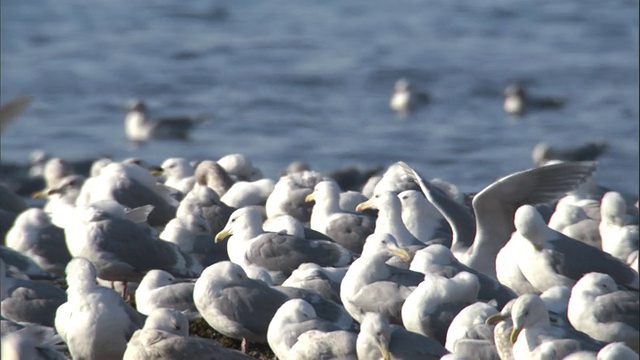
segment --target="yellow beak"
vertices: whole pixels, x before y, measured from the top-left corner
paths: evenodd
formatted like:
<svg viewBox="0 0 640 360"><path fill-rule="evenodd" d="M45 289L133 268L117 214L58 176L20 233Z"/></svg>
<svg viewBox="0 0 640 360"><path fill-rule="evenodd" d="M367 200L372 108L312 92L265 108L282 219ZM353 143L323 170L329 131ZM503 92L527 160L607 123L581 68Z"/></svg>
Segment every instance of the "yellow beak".
<svg viewBox="0 0 640 360"><path fill-rule="evenodd" d="M355 211L360 212L373 207L371 206L373 205L371 199L368 200L360 203L356 206Z"/></svg>
<svg viewBox="0 0 640 360"><path fill-rule="evenodd" d="M164 170L162 168L158 167L152 167L148 169L152 175L158 177L156 176L161 176L164 172Z"/></svg>
<svg viewBox="0 0 640 360"><path fill-rule="evenodd" d="M393 248L389 250L395 255L399 257L404 261L406 262L410 262L411 261L411 257L407 249L403 248Z"/></svg>
<svg viewBox="0 0 640 360"><path fill-rule="evenodd" d="M391 360L391 356L386 346L382 345L380 345L378 346L384 360Z"/></svg>
<svg viewBox="0 0 640 360"><path fill-rule="evenodd" d="M490 325L494 325L504 320L505 320L506 317L499 313L490 316L486 319L485 323Z"/></svg>
<svg viewBox="0 0 640 360"><path fill-rule="evenodd" d="M522 330L522 329L515 327L514 327L511 334L510 339L511 344L515 344L515 343L517 340L519 334Z"/></svg>
<svg viewBox="0 0 640 360"><path fill-rule="evenodd" d="M313 193L310 194L305 197L305 202L308 202L315 201L315 197Z"/></svg>
<svg viewBox="0 0 640 360"><path fill-rule="evenodd" d="M215 242L218 243L222 241L229 235L231 235L231 231L224 229L222 230L216 234L215 238Z"/></svg>

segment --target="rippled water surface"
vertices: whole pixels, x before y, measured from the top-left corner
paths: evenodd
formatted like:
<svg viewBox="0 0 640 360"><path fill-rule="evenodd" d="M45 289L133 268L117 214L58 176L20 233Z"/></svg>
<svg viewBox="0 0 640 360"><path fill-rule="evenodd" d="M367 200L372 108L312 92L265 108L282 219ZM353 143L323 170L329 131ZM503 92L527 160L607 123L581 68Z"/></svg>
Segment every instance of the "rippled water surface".
<svg viewBox="0 0 640 360"><path fill-rule="evenodd" d="M611 148L601 158L597 179L601 184L637 194L638 187L638 2L581 0L501 1L442 0L345 2L341 1L157 1L1 0L1 86L3 103L23 92L36 98L22 117L2 134L2 161L26 162L31 151L37 148L72 160L108 154L119 160L133 155L155 163L171 156L214 159L233 152L245 153L271 178L293 160L300 159L321 171L354 165L370 167L404 159L429 177L440 177L456 183L465 191L476 191L500 176L530 167L531 148L542 140L562 147L576 145L592 139L608 139ZM123 130L124 106L132 98L145 99L154 115L207 114L212 119L201 125L188 142L156 141L137 148L126 141ZM570 102L560 111L533 112L520 119L509 118L501 109L501 91L512 81L521 81L533 94L566 97ZM394 81L404 75L434 98L429 106L405 118L399 118L387 107Z"/></svg>

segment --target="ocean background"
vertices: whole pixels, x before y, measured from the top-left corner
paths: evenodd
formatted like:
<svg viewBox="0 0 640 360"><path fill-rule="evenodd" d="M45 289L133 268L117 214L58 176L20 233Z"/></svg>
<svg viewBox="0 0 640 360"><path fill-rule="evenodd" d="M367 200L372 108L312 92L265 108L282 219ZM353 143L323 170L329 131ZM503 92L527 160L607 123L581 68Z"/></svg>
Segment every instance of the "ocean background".
<svg viewBox="0 0 640 360"><path fill-rule="evenodd" d="M25 163L36 148L72 161L108 155L118 160L133 156L158 164L166 158L215 159L230 153L245 153L267 176L275 179L292 160L306 161L314 170L327 171L354 165L363 168L385 166L402 159L419 170L427 178L440 177L456 184L464 191L477 191L503 175L532 167L531 150L541 140L556 146L575 146L594 139L608 140L610 147L599 160L597 183L637 196L639 184L638 0L558 0L516 1L494 0L368 1L235 1L1 0L1 103L23 93L35 97L28 109L1 136L2 163ZM189 141L153 141L137 147L126 140L123 127L126 103L133 98L145 99L153 115L206 114L212 119L198 127ZM532 95L565 97L569 103L561 110L531 112L517 119L504 113L501 107L503 89L514 80L523 83ZM388 107L395 80L403 76L432 96L430 105L402 119Z"/></svg>

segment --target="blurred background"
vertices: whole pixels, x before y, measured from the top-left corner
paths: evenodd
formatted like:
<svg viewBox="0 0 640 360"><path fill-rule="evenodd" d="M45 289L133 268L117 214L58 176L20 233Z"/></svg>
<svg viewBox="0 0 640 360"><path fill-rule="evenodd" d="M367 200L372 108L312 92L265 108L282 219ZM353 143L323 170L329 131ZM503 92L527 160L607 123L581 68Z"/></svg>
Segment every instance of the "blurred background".
<svg viewBox="0 0 640 360"><path fill-rule="evenodd" d="M369 1L356 4L337 0L315 1L159 1L1 0L1 100L3 104L23 93L34 97L22 116L3 131L1 142L2 163L27 163L31 152L38 149L74 161L106 155L118 160L133 156L158 164L165 158L216 159L229 153L244 153L272 179L293 160L306 161L314 170L327 171L354 165L364 168L385 166L402 159L430 178L439 177L457 184L463 191L477 191L498 177L532 167L531 150L541 140L556 146L576 146L593 139L607 140L610 146L600 158L596 182L627 193L638 194L638 0L553 0L519 1L487 0ZM145 100L152 116L190 114L211 116L185 141L152 141L136 147L126 139L123 126L126 103L134 98ZM567 101L563 108L531 112L515 118L502 110L504 87L518 81L533 95L559 97ZM432 97L428 106L401 117L388 107L394 83L403 76Z"/></svg>

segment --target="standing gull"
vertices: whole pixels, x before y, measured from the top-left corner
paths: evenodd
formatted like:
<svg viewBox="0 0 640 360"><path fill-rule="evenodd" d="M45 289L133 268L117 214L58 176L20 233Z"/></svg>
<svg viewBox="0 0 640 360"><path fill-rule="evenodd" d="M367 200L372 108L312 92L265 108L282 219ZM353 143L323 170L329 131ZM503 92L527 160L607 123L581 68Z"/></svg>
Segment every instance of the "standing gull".
<svg viewBox="0 0 640 360"><path fill-rule="evenodd" d="M426 197L440 210L452 227L454 235L452 251L459 260L466 265L495 278L495 260L500 249L506 244L514 230L513 219L516 209L523 204L545 203L557 199L560 195L572 190L589 178L595 170L595 163L587 162L559 163L517 172L499 179L475 195L472 202L475 218L475 232L469 221L469 214L461 210L459 205L444 196L434 197L435 192L420 176L416 171L404 164L404 167L420 186ZM468 236L474 233L473 241L458 236Z"/></svg>
<svg viewBox="0 0 640 360"><path fill-rule="evenodd" d="M427 200L422 192L415 190L406 190L397 195L401 202L402 216L402 220L409 232L422 243L428 244L433 240L450 245L451 235L449 231L443 232L442 227L444 221L446 226L448 226L441 213Z"/></svg>
<svg viewBox="0 0 640 360"><path fill-rule="evenodd" d="M600 232L602 240L602 250L625 262L631 253L639 249L640 232L638 223L632 224L627 223L627 216L626 212L627 208L626 202L620 193L612 191L606 193L601 200L601 220L598 228Z"/></svg>
<svg viewBox="0 0 640 360"><path fill-rule="evenodd" d="M401 201L395 193L387 191L383 191L378 193L374 194L372 198L360 204L356 207L356 211L362 211L369 208L378 209L378 214L376 220L374 233L388 233L393 235L398 244L404 247L423 244L412 235L404 224L402 220Z"/></svg>
<svg viewBox="0 0 640 360"><path fill-rule="evenodd" d="M570 322L576 329L585 333L597 340L609 342L622 341L637 352L639 348L639 327L640 321L638 309L640 305L637 291L627 291L619 290L613 279L609 275L598 273L590 273L585 275L576 283L572 289L568 305L568 317Z"/></svg>
<svg viewBox="0 0 640 360"><path fill-rule="evenodd" d="M516 297L514 291L499 282L495 279L468 267L457 260L448 248L439 244L432 244L423 249L417 251L414 256L409 269L415 271L425 274L433 274L450 278L461 272L467 272L476 276L480 285L480 289L478 295L478 299L484 301L496 301L499 307L503 306L512 299Z"/></svg>
<svg viewBox="0 0 640 360"><path fill-rule="evenodd" d="M148 223L152 226L162 227L175 216L178 202L170 196L171 193L167 187L157 182L154 176L147 170L135 164L121 163L111 163L102 169L99 176L95 177L92 183L88 200L88 204L103 200L113 200L132 209L150 204L154 207L148 218Z"/></svg>
<svg viewBox="0 0 640 360"><path fill-rule="evenodd" d="M325 332L344 330L337 327L334 323L318 318L314 309L311 304L301 299L291 299L284 303L276 312L270 322L267 333L267 338L269 345L279 359L284 360L288 360L288 353L295 344L299 335L311 330L319 330Z"/></svg>
<svg viewBox="0 0 640 360"><path fill-rule="evenodd" d="M125 351L128 342L134 331L142 327L144 321L143 316L125 302L114 290L96 285L96 269L89 260L82 258L75 258L67 265L68 301L59 307L56 313L55 326L57 331L68 346L71 357L78 359L121 359Z"/></svg>
<svg viewBox="0 0 640 360"><path fill-rule="evenodd" d="M310 225L311 229L318 231L328 236L334 241L342 245L349 250L357 254L361 253L366 239L373 232L374 226L374 219L367 215L354 213L345 211L340 208L340 189L335 181L331 180L325 180L319 182L314 188L313 192L305 198L305 202L315 201L311 214Z"/></svg>
<svg viewBox="0 0 640 360"><path fill-rule="evenodd" d="M498 359L497 351L494 342L493 325L486 324L486 319L498 313L494 307L483 302L477 302L462 309L456 316L451 323L447 332L445 348L455 354L464 357L484 359Z"/></svg>
<svg viewBox="0 0 640 360"><path fill-rule="evenodd" d="M7 234L6 239L7 246L26 255L38 264L43 270L54 273L59 276L63 276L65 268L71 257L65 243L64 230L53 225L50 219L43 210L36 208L31 208L19 214L13 226Z"/></svg>
<svg viewBox="0 0 640 360"><path fill-rule="evenodd" d="M273 233L265 232L262 228L262 218L258 211L251 207L245 207L237 210L233 213L224 229L216 235L216 241L220 241L230 234L232 235L228 242L227 248L231 261L245 267L251 264L262 267L269 271L275 284L281 284L301 263L312 262L322 266L345 266L351 262L352 254L347 250L338 244L322 240L314 241L282 233Z"/></svg>
<svg viewBox="0 0 640 360"><path fill-rule="evenodd" d="M221 202L217 193L212 189L205 185L195 184L193 188L180 203L176 211L176 217L183 217L191 214L203 216L207 221L213 234L217 233L223 229L232 213L235 209Z"/></svg>
<svg viewBox="0 0 640 360"><path fill-rule="evenodd" d="M235 153L226 155L218 159L217 163L236 181L254 181L263 178L262 170L254 166L252 161L246 156L242 154Z"/></svg>
<svg viewBox="0 0 640 360"><path fill-rule="evenodd" d="M140 142L152 139L177 139L186 140L193 127L205 120L203 117L181 116L152 119L148 117L148 110L146 104L141 100L132 100L128 105L128 110L125 119L125 133L128 139L135 142Z"/></svg>
<svg viewBox="0 0 640 360"><path fill-rule="evenodd" d="M270 287L265 282L249 279L242 267L231 262L223 261L212 265L206 268L196 282L193 295L196 307L209 325L222 334L234 338L243 340L243 350L246 350L247 342L266 342L268 326L275 313L288 299L286 295Z"/></svg>
<svg viewBox="0 0 640 360"><path fill-rule="evenodd" d="M234 181L227 173L217 162L210 160L204 160L197 165L194 176L197 184L205 185L215 191L221 198L229 189L233 185Z"/></svg>
<svg viewBox="0 0 640 360"><path fill-rule="evenodd" d="M195 260L188 255L180 251L178 246L172 243L158 239L149 232L148 227L125 219L114 216L100 209L91 206L77 208L77 217L74 224L65 229L67 245L73 257L85 257L93 262L101 279L113 281L139 281L148 270L159 269L167 271L173 274L188 277L196 276L203 269Z"/></svg>
<svg viewBox="0 0 640 360"><path fill-rule="evenodd" d="M323 174L313 171L303 171L286 175L280 178L276 183L272 192L267 199L265 206L265 210L268 218L273 218L282 215L290 215L304 223L309 222L312 210L312 204L305 202L305 197L312 193L316 184L324 179Z"/></svg>
<svg viewBox="0 0 640 360"><path fill-rule="evenodd" d="M376 312L385 316L393 323L402 324L401 309L405 300L413 290L424 278L423 274L385 264L394 254L408 261L409 255L405 249L396 247L395 243L387 242L385 248L378 252L370 253L364 252L362 256L351 264L341 284L340 295L344 307L356 321L362 321L366 312Z"/></svg>
<svg viewBox="0 0 640 360"><path fill-rule="evenodd" d="M168 272L161 270L151 270L143 278L135 293L136 307L139 312L146 315L150 315L155 309L162 308L170 308L181 312L189 319L199 318L199 314L193 299L193 291L195 286L195 282L189 282L179 281Z"/></svg>
<svg viewBox="0 0 640 360"><path fill-rule="evenodd" d="M186 318L180 312L169 309L155 309L146 320L143 328L135 332L128 343L123 358L125 360L144 360L149 359L172 360L189 360L204 359L211 360L220 359L237 360L254 359L238 351L222 347L213 340L201 338L194 336L188 336L189 324Z"/></svg>
<svg viewBox="0 0 640 360"><path fill-rule="evenodd" d="M291 348L288 353L288 360L314 360L326 358L331 359L357 360L356 345L357 339L357 335L350 331L340 330L325 332L317 330L309 330L298 336L296 343Z"/></svg>
<svg viewBox="0 0 640 360"><path fill-rule="evenodd" d="M404 326L407 330L422 334L438 340L441 344L445 343L447 330L454 317L465 307L476 302L480 285L477 278L473 274L466 272L460 272L449 279L438 275L426 274L424 280L407 298L402 307L402 318Z"/></svg>
<svg viewBox="0 0 640 360"><path fill-rule="evenodd" d="M357 349L358 359L363 360L370 360L382 358L386 360L395 359L419 360L438 359L449 352L436 341L426 336L405 330L402 326L390 325L388 321L384 316L377 313L369 312L362 317L361 329L357 339Z"/></svg>
<svg viewBox="0 0 640 360"><path fill-rule="evenodd" d="M188 193L195 184L195 178L194 176L195 170L189 161L183 158L168 158L160 165L161 173L165 178L164 184L179 191L183 194Z"/></svg>
<svg viewBox="0 0 640 360"><path fill-rule="evenodd" d="M49 283L15 278L6 276L5 262L0 259L0 265L1 303L0 307L2 316L16 322L26 322L48 326L53 326L56 309L66 301L67 297L64 291L58 287Z"/></svg>
<svg viewBox="0 0 640 360"><path fill-rule="evenodd" d="M571 287L584 275L591 272L599 272L609 274L617 283L639 289L639 275L622 262L607 253L564 235L548 228L544 221L535 208L529 205L523 205L516 212L514 220L516 231L509 242L514 241L517 245L517 264L522 273L526 278L538 291L542 292L557 285Z"/></svg>
<svg viewBox="0 0 640 360"><path fill-rule="evenodd" d="M583 350L598 351L602 346L584 334L574 330L570 327L553 327L550 322L548 310L544 302L539 296L532 294L526 294L519 297L513 304L511 311L513 326L510 340L513 345L513 355L517 359L535 358L536 353L555 353L555 359L561 359L571 353Z"/></svg>
<svg viewBox="0 0 640 360"><path fill-rule="evenodd" d="M53 329L34 325L30 325L12 333L2 337L1 348L1 358L4 360L19 360L23 359L36 360L65 360L68 358L63 354L55 350L51 343L55 335Z"/></svg>

